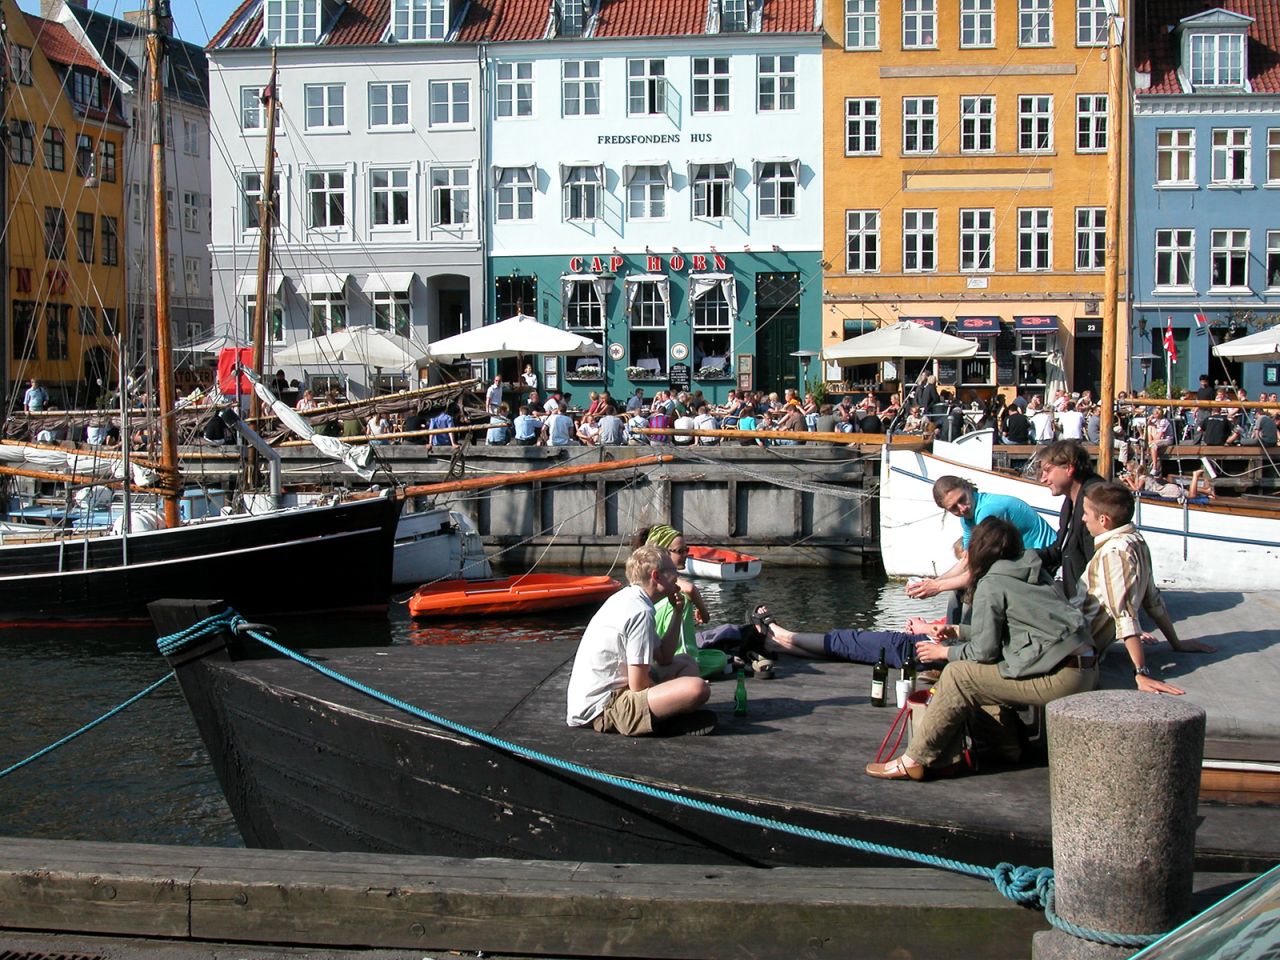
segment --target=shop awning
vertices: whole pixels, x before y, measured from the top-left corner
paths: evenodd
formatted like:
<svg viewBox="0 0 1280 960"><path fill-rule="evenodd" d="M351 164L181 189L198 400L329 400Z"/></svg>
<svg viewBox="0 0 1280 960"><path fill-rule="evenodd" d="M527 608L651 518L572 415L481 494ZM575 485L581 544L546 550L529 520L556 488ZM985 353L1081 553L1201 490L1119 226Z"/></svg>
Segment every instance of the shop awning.
<svg viewBox="0 0 1280 960"><path fill-rule="evenodd" d="M1000 333L1000 316L957 316L955 322L955 334L959 336L994 336Z"/></svg>
<svg viewBox="0 0 1280 960"><path fill-rule="evenodd" d="M935 331L940 331L942 327L942 318L937 316L929 317L921 317L903 316L900 320L914 324L923 328Z"/></svg>
<svg viewBox="0 0 1280 960"><path fill-rule="evenodd" d="M368 275L361 288L367 293L397 293L409 291L415 276L413 272L386 273L376 272Z"/></svg>
<svg viewBox="0 0 1280 960"><path fill-rule="evenodd" d="M671 171L669 162L665 160L639 160L623 164L623 183L629 185L638 172L647 168L658 168L660 177L669 188L671 182Z"/></svg>
<svg viewBox="0 0 1280 960"><path fill-rule="evenodd" d="M301 277L296 286L299 292L305 295L344 293L349 274L325 273L307 274Z"/></svg>
<svg viewBox="0 0 1280 960"><path fill-rule="evenodd" d="M516 171L522 170L528 172L531 181L536 182L536 164L532 161L528 162L505 163L500 165L494 164L491 169L495 188L501 184L502 178L505 172L509 170Z"/></svg>
<svg viewBox="0 0 1280 960"><path fill-rule="evenodd" d="M1056 332L1059 328L1059 318L1055 316L1015 316L1015 330L1029 332Z"/></svg>
<svg viewBox="0 0 1280 960"><path fill-rule="evenodd" d="M237 296L257 296L257 276L253 274L245 274L238 277L236 291ZM268 279L268 291L278 295L283 284L284 274L269 274Z"/></svg>
<svg viewBox="0 0 1280 960"><path fill-rule="evenodd" d="M575 169L583 168L596 171L600 183L604 183L603 166L602 162L582 160L583 161L563 162L559 164L560 179L562 184L568 183Z"/></svg>
<svg viewBox="0 0 1280 960"><path fill-rule="evenodd" d="M765 165L773 163L790 168L793 178L799 179L799 158L792 156L770 157L756 158L753 162L755 179L759 181L762 176L762 170Z"/></svg>
<svg viewBox="0 0 1280 960"><path fill-rule="evenodd" d="M646 283L656 284L656 289L663 303L668 319L671 314L669 279L665 274L629 274L624 281L626 293L626 305L629 314L634 310L635 303L640 291L640 285Z"/></svg>

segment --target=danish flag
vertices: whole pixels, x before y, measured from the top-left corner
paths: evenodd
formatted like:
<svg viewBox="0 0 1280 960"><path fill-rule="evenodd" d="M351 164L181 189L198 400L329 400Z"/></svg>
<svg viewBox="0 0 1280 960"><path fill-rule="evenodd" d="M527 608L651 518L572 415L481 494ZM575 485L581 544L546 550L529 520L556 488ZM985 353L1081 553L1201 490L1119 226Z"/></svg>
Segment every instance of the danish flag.
<svg viewBox="0 0 1280 960"><path fill-rule="evenodd" d="M1198 329L1203 329L1207 322L1207 316L1203 313L1195 313L1193 316Z"/></svg>
<svg viewBox="0 0 1280 960"><path fill-rule="evenodd" d="M1163 341L1163 346L1169 359L1169 363L1177 364L1177 356L1176 347L1172 325L1172 316L1167 317L1167 324Z"/></svg>

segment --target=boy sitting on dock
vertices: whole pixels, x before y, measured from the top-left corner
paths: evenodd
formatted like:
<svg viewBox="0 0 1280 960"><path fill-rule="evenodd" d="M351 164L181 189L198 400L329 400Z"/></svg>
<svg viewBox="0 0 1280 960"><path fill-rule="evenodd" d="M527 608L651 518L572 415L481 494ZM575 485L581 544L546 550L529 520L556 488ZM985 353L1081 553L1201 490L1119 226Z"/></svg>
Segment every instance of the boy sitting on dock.
<svg viewBox="0 0 1280 960"><path fill-rule="evenodd" d="M710 689L692 658L674 656L681 634L683 596L678 588L676 567L667 551L648 545L637 548L625 564L629 586L610 596L586 627L575 658L567 693L567 724L574 727L590 726L597 731L632 736L675 733L708 733L715 726L715 714L697 709L709 699ZM654 604L663 597L669 598L674 612L661 638L655 628Z"/></svg>
<svg viewBox="0 0 1280 960"><path fill-rule="evenodd" d="M1137 689L1148 692L1181 695L1184 690L1154 678L1145 664L1143 647L1144 636L1139 619L1139 608L1147 611L1174 650L1186 652L1213 652L1213 648L1197 641L1182 641L1176 633L1160 592L1153 581L1150 551L1141 534L1133 523L1134 505L1133 493L1123 483L1108 481L1088 487L1084 492L1082 521L1094 539L1094 550L1072 603L1078 603L1099 655L1118 639L1123 643L1133 664Z"/></svg>

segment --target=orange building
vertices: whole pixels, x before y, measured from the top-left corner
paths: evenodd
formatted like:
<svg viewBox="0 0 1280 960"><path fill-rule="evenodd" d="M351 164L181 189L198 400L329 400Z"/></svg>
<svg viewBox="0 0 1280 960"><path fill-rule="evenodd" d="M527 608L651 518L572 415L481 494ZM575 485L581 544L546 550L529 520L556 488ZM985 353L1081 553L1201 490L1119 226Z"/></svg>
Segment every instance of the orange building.
<svg viewBox="0 0 1280 960"><path fill-rule="evenodd" d="M7 276L7 319L4 343L7 397L20 399L27 379L41 379L54 403L82 407L96 402L105 385L116 381L114 339L124 303L125 286L121 236L123 203L122 150L124 124L114 99L114 85L98 63L87 54L61 24L20 12L12 0L4 0L9 68L4 100L4 120L8 133L4 253Z"/></svg>
<svg viewBox="0 0 1280 960"><path fill-rule="evenodd" d="M977 340L979 352L970 360L937 362L939 382L966 400L1069 389L1097 391L1101 374L1101 320L1106 236L1125 237L1126 223L1106 224L1108 125L1107 21L1102 0L855 0L827 0L824 72L826 218L823 344L828 345L898 320L911 319ZM827 372L854 384L879 379L873 368ZM1124 275L1120 276L1118 327L1124 357ZM897 376L916 377L921 365L909 363Z"/></svg>

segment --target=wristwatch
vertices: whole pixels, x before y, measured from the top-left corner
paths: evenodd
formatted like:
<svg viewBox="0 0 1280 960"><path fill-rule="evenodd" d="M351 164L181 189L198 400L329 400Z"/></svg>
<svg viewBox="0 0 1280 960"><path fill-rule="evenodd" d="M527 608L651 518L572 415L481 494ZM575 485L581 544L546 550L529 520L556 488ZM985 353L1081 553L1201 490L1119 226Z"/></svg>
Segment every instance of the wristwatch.
<svg viewBox="0 0 1280 960"><path fill-rule="evenodd" d="M1151 675L1150 669L1144 665L1143 666L1135 667L1134 673L1135 677L1140 676L1150 677Z"/></svg>

